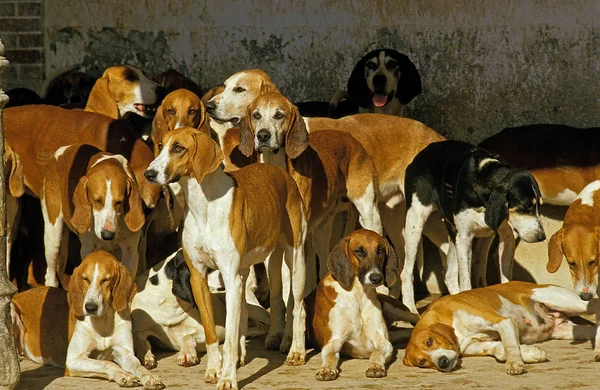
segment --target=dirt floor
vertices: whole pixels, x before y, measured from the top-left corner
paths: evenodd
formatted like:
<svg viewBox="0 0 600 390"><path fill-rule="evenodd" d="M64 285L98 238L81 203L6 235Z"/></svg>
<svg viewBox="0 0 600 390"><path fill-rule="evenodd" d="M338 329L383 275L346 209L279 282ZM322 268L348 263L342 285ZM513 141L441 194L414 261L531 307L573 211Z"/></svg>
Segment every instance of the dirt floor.
<svg viewBox="0 0 600 390"><path fill-rule="evenodd" d="M436 371L406 367L402 363L404 348L399 349L395 354L386 378L372 379L365 376L368 360L343 360L341 364L341 376L334 382L320 382L315 379L315 372L320 365L320 357L315 351L309 350L307 365L299 367L284 366L284 355L274 351L267 351L262 348L263 337L249 341L247 364L238 370L239 386L248 389L376 389L403 388L443 389L486 388L513 389L598 389L600 381L600 363L594 363L592 346L590 342L574 344L568 341L550 341L540 346L549 352L550 362L527 366L528 373L514 378L504 373L504 365L488 357L473 357L463 359L462 368L451 373L441 373ZM17 386L18 390L57 389L83 389L87 390L118 389L118 385L103 380L62 377L63 370L46 366L40 366L25 359L22 363L21 383ZM161 376L167 388L188 389L214 389L213 385L204 384L203 377L206 361L203 356L200 366L186 368L178 366L175 353L159 354L159 366L153 371Z"/></svg>

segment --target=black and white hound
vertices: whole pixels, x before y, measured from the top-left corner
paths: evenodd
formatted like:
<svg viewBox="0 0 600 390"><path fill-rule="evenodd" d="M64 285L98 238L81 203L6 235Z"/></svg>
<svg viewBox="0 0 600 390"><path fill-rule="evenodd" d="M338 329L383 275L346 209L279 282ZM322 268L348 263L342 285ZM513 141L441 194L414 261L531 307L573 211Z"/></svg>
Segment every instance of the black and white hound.
<svg viewBox="0 0 600 390"><path fill-rule="evenodd" d="M531 174L523 170L510 167L497 155L467 143L458 141L443 141L430 144L418 154L406 169L405 192L407 204L407 214L404 234L406 254L405 264L401 274L403 303L416 314L413 286L413 270L424 225L432 212L439 212L448 230L449 246L444 278L448 290L452 294L471 289L471 274L472 242L475 237L487 238L483 255L478 266L485 268L487 261L487 252L495 233L499 233L499 254L501 281L506 282L512 278L515 242L513 230L527 242L537 242L545 239L545 234L539 218L540 192L537 183Z"/></svg>

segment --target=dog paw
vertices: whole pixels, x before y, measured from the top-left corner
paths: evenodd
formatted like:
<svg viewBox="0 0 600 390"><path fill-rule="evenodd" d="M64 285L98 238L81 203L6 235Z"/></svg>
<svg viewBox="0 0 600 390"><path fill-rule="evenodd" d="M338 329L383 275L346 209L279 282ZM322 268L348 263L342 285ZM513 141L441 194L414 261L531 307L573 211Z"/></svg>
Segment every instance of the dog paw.
<svg viewBox="0 0 600 390"><path fill-rule="evenodd" d="M216 370L214 369L207 369L205 373L204 382L210 384L216 384L218 380L218 375Z"/></svg>
<svg viewBox="0 0 600 390"><path fill-rule="evenodd" d="M316 371L316 379L320 381L331 381L337 379L339 376L339 372L336 368L326 367L322 367Z"/></svg>
<svg viewBox="0 0 600 390"><path fill-rule="evenodd" d="M595 362L600 362L600 351L595 351L595 355L594 358Z"/></svg>
<svg viewBox="0 0 600 390"><path fill-rule="evenodd" d="M264 342L265 349L270 350L275 350L279 349L281 344L282 338L282 333L277 333L273 335L269 334L265 339L265 344Z"/></svg>
<svg viewBox="0 0 600 390"><path fill-rule="evenodd" d="M221 379L217 385L217 390L237 390L238 388L237 384L235 381L227 379L223 379L222 381Z"/></svg>
<svg viewBox="0 0 600 390"><path fill-rule="evenodd" d="M520 375L526 373L527 371L524 363L522 362L511 361L506 363L506 370L509 375Z"/></svg>
<svg viewBox="0 0 600 390"><path fill-rule="evenodd" d="M371 364L366 371L366 376L370 378L378 378L385 377L387 374L385 367L377 363L371 363Z"/></svg>
<svg viewBox="0 0 600 390"><path fill-rule="evenodd" d="M287 357L285 362L287 365L294 366L304 365L306 363L305 360L304 354L303 354L299 352L290 352Z"/></svg>
<svg viewBox="0 0 600 390"><path fill-rule="evenodd" d="M141 385L140 379L135 376L135 375L125 372L119 372L115 374L114 382L115 381L118 385L120 387L136 387Z"/></svg>
<svg viewBox="0 0 600 390"><path fill-rule="evenodd" d="M197 355L183 352L179 352L177 357L179 366L188 367L193 366L198 364L199 362Z"/></svg>
<svg viewBox="0 0 600 390"><path fill-rule="evenodd" d="M147 374L142 376L142 384L145 389L158 390L164 389L166 387L158 376L150 374Z"/></svg>
<svg viewBox="0 0 600 390"><path fill-rule="evenodd" d="M282 341L281 342L279 349L281 353L287 354L290 350L292 345L292 338L290 337L284 337Z"/></svg>
<svg viewBox="0 0 600 390"><path fill-rule="evenodd" d="M536 346L532 345L522 345L521 349L523 361L527 363L536 363L545 362L549 360L548 355L546 351Z"/></svg>
<svg viewBox="0 0 600 390"><path fill-rule="evenodd" d="M153 352L148 351L144 357L143 362L145 368L150 369L148 370L153 369L157 367L157 362L155 356L151 353Z"/></svg>

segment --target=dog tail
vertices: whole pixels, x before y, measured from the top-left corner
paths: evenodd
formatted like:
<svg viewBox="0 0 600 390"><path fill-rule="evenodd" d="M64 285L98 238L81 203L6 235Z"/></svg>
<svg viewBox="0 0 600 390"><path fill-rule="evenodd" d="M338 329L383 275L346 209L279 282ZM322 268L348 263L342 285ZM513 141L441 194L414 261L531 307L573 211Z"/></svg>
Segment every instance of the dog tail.
<svg viewBox="0 0 600 390"><path fill-rule="evenodd" d="M383 294L377 294L377 296L381 306L383 316L388 326L388 327L395 322L400 321L407 322L414 326L420 318L411 312L403 303L396 299L391 296Z"/></svg>

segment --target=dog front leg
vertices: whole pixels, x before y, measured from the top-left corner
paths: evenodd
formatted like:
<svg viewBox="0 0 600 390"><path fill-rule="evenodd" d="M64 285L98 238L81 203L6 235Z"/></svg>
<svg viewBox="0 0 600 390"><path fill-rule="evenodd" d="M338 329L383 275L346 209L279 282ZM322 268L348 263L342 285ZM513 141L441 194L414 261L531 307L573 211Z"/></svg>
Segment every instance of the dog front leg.
<svg viewBox="0 0 600 390"><path fill-rule="evenodd" d="M370 364L366 372L366 376L372 378L376 378L385 377L387 373L385 365L390 359L393 351L393 347L389 340L383 335L379 334L377 343L377 347L371 354L369 360ZM386 324L381 324L384 326Z"/></svg>
<svg viewBox="0 0 600 390"><path fill-rule="evenodd" d="M207 355L208 361L204 381L207 383L216 383L218 374L221 368L221 354L219 350L219 341L216 332L215 320L211 296L207 281L190 257L185 246L183 251L185 260L190 272L190 280L193 296L201 316L201 321L205 332ZM194 253L196 260L200 257L198 253Z"/></svg>
<svg viewBox="0 0 600 390"><path fill-rule="evenodd" d="M594 357L596 362L600 362L600 304L596 303L596 326L595 343L595 347L594 351L595 355ZM600 282L598 285L597 296L600 297ZM600 280L600 274L599 272L598 277Z"/></svg>
<svg viewBox="0 0 600 390"><path fill-rule="evenodd" d="M513 232L513 230L507 222L502 223L498 229L499 240L498 245L498 255L500 275L500 280L502 284L512 280L512 275L515 250L515 238Z"/></svg>
<svg viewBox="0 0 600 390"><path fill-rule="evenodd" d="M148 369L152 369L157 367L156 359L152 352L150 343L147 339L147 335L140 332L134 330L133 334L134 344L134 351L136 356L141 363Z"/></svg>
<svg viewBox="0 0 600 390"><path fill-rule="evenodd" d="M472 254L472 243L474 236L470 231L459 230L456 235L456 251L458 262L458 270L460 291L471 290L471 276Z"/></svg>
<svg viewBox="0 0 600 390"><path fill-rule="evenodd" d="M45 285L55 287L59 286L57 275L59 271L61 241L63 240L63 234L68 234L68 231L64 233L64 221L61 214L52 224L48 219L47 213L43 211L44 221L44 247L46 263L47 263L45 278ZM41 206L44 206L43 201Z"/></svg>
<svg viewBox="0 0 600 390"><path fill-rule="evenodd" d="M135 375L124 370L115 363L110 361L102 360L92 359L85 355L83 355L72 357L68 355L66 365L65 376L92 378L103 378L115 382L121 387L133 387L141 385L140 379Z"/></svg>
<svg viewBox="0 0 600 390"><path fill-rule="evenodd" d="M527 372L521 352L519 340L519 331L515 322L510 319L505 319L494 325L495 330L499 333L506 357L506 369L508 374L513 375L519 375Z"/></svg>
<svg viewBox="0 0 600 390"><path fill-rule="evenodd" d="M140 231L131 233L120 245L122 254L121 261L124 266L125 266L134 278L136 277L139 265L140 258L139 253L139 245L141 237L141 229ZM145 263L143 267L145 269Z"/></svg>
<svg viewBox="0 0 600 390"><path fill-rule="evenodd" d="M246 295L246 285L250 268L246 268L241 270L242 282L242 294L240 308L240 312L239 333L240 331L239 343L240 347L239 352L239 362L240 366L245 366L246 350L246 337L248 329L248 311Z"/></svg>
<svg viewBox="0 0 600 390"><path fill-rule="evenodd" d="M338 337L332 338L327 345L323 346L321 353L322 362L321 366L316 373L316 379L322 381L331 381L337 379L339 376L338 363L339 365L339 354L343 345L347 338Z"/></svg>
<svg viewBox="0 0 600 390"><path fill-rule="evenodd" d="M286 359L286 364L291 365L304 365L306 353L305 344L306 314L304 304L304 290L306 275L304 252L304 247L305 233L304 231L296 249L289 245L285 244L285 259L291 272L291 286L293 302L292 323L292 340L288 355ZM284 331L284 339L280 351L285 352L286 337ZM291 306L288 302L288 312ZM288 328L288 323L285 327Z"/></svg>
<svg viewBox="0 0 600 390"><path fill-rule="evenodd" d="M183 336L180 342L180 350L177 356L178 364L180 366L187 367L197 365L199 361L197 354L197 345L196 340L193 333Z"/></svg>
<svg viewBox="0 0 600 390"><path fill-rule="evenodd" d="M270 327L264 343L265 349L274 350L280 349L285 323L286 308L283 300L282 291L282 274L283 252L281 244L277 244L274 250L269 256L267 260L267 270L269 277L270 299Z"/></svg>
<svg viewBox="0 0 600 390"><path fill-rule="evenodd" d="M487 286L487 268L489 252L492 243L495 235L490 235L492 236L478 238L475 240L474 251L474 278L476 287L483 287Z"/></svg>
<svg viewBox="0 0 600 390"><path fill-rule="evenodd" d="M222 274L226 290L226 314L225 339L223 349L223 368L217 385L217 389L237 389L237 368L239 345L239 334L241 315L241 307L243 295L243 282L242 277L239 272L239 264L241 259L233 260L234 255L225 255L224 258L228 259L231 264L231 268L222 270ZM216 264L223 264L221 261Z"/></svg>
<svg viewBox="0 0 600 390"><path fill-rule="evenodd" d="M165 388L165 386L159 376L153 374L140 364L139 360L135 356L132 351L131 345L127 346L125 342L124 345L113 346L114 356L115 354L114 360L124 371L132 373L141 380L142 386L146 389L152 389L157 390Z"/></svg>

